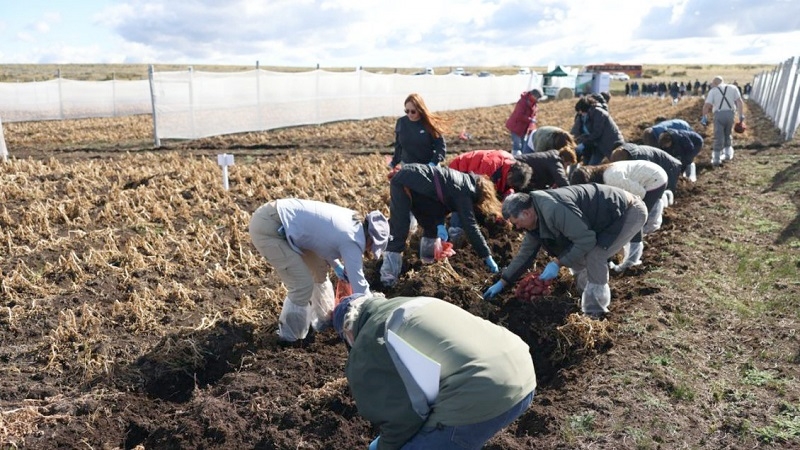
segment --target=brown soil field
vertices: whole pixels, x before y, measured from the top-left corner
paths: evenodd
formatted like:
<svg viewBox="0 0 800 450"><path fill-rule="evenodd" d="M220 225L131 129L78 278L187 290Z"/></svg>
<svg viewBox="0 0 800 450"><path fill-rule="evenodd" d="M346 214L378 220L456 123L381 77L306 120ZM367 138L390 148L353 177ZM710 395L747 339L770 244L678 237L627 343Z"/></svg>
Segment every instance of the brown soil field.
<svg viewBox="0 0 800 450"><path fill-rule="evenodd" d="M348 351L332 330L287 347L276 342L276 322L285 291L269 264L257 254L246 231L251 213L265 201L285 197L313 198L364 211L379 209L388 214L389 194L384 157L392 151L394 118L301 127L150 146L152 126L149 117L3 124L11 159L0 167L0 449L364 449L379 431L359 416L343 374ZM529 344L540 384L530 410L489 442L487 449L701 449L800 448L800 351L798 325L800 306L800 165L797 141L784 142L759 107L748 101L748 131L735 137L736 159L713 171L709 162L712 131L698 125L703 100L688 97L675 105L659 98L611 98L610 112L628 140L635 143L657 116L676 117L692 122L707 142L698 159L698 182L680 184L660 230L647 237L642 266L611 278L611 313L601 322L579 314L579 296L567 271L563 269L551 294L534 303L517 301L511 288L489 303L480 294L495 280L468 245L446 261L424 266L417 257L417 236L412 236L400 282L385 295L423 295L441 298L512 330ZM513 105L450 112L454 129L447 135L449 156L475 149L510 148L510 138L503 125ZM484 230L499 266L507 265L518 247L521 234L504 224L484 223ZM541 105L539 123L570 129L575 101L552 101ZM229 190L223 190L216 154L233 153ZM379 286L378 261L364 267L373 286Z"/></svg>

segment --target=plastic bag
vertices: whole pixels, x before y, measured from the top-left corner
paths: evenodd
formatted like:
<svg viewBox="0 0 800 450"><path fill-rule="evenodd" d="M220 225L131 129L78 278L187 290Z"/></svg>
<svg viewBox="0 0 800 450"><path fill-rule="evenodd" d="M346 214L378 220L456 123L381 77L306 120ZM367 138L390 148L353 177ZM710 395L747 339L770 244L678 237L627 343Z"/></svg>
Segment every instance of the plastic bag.
<svg viewBox="0 0 800 450"><path fill-rule="evenodd" d="M420 244L419 257L423 263L428 264L435 262L436 258L436 251L437 247L441 249L441 239L437 237L438 238L432 238L422 237L420 240Z"/></svg>
<svg viewBox="0 0 800 450"><path fill-rule="evenodd" d="M307 336L312 313L310 305L300 306L296 304L287 296L284 300L282 309L279 318L279 324L277 332L280 339L284 341L292 342L303 339Z"/></svg>
<svg viewBox="0 0 800 450"><path fill-rule="evenodd" d="M444 242L435 248L435 260L439 261L447 258L451 256L455 255L456 251L453 248L453 243L449 242Z"/></svg>
<svg viewBox="0 0 800 450"><path fill-rule="evenodd" d="M335 305L338 305L342 299L353 294L352 287L350 283L342 280L338 280L336 285L335 294Z"/></svg>
<svg viewBox="0 0 800 450"><path fill-rule="evenodd" d="M312 293L311 300L311 324L315 330L320 331L331 326L332 317L332 313L335 306L335 299L333 285L329 279L322 283L315 283Z"/></svg>

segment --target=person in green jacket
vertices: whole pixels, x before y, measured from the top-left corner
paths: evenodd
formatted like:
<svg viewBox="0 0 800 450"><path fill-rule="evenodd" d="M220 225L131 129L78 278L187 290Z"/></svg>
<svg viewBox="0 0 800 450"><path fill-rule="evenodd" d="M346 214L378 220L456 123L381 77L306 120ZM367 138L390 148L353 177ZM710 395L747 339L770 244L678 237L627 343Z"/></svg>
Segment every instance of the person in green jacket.
<svg viewBox="0 0 800 450"><path fill-rule="evenodd" d="M522 339L505 328L474 315L448 302L430 297L398 297L389 299L374 293L370 295L355 294L344 298L334 310L333 325L350 350L345 370L349 386L360 415L380 427L380 434L370 445L369 449L448 449L479 448L500 430L513 422L527 410L535 393L536 375L529 347ZM424 357L428 364L411 363L408 353Z"/></svg>

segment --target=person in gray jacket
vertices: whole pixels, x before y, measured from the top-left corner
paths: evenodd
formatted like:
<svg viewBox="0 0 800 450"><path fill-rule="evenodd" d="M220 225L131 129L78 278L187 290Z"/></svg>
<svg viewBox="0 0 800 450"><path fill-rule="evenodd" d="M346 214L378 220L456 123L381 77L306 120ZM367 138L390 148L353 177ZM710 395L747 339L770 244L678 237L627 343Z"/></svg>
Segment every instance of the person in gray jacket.
<svg viewBox="0 0 800 450"><path fill-rule="evenodd" d="M400 297L388 299L380 295L364 296L356 294L343 299L333 312L333 325L350 350L345 368L347 380L359 414L379 427L380 435L370 444L369 449L430 449L479 448L494 435L522 415L530 405L536 389L536 374L528 345L519 337L503 327L476 316L448 302L430 297ZM429 364L414 363L407 357L408 353L425 357Z"/></svg>
<svg viewBox="0 0 800 450"><path fill-rule="evenodd" d="M491 298L500 293L507 285L512 284L533 264L541 247L557 259L548 263L539 276L541 280L555 279L561 265L568 267L574 272L578 288L582 291L581 306L584 313L593 317L599 317L608 312L610 297L608 259L622 249L643 226L647 217L647 210L643 201L636 196L619 188L594 183L546 190L512 194L503 201L503 216L519 229L527 231L517 254L501 275L501 279L484 292L484 298Z"/></svg>

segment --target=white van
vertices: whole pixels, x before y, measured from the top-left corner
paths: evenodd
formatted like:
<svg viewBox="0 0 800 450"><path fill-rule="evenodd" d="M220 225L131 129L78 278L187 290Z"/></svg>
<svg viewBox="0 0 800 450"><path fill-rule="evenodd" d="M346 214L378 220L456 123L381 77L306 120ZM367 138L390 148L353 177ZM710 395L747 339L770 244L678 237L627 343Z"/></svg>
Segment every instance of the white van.
<svg viewBox="0 0 800 450"><path fill-rule="evenodd" d="M456 67L451 73L454 75L462 75L462 76L466 74L465 70L461 67Z"/></svg>

